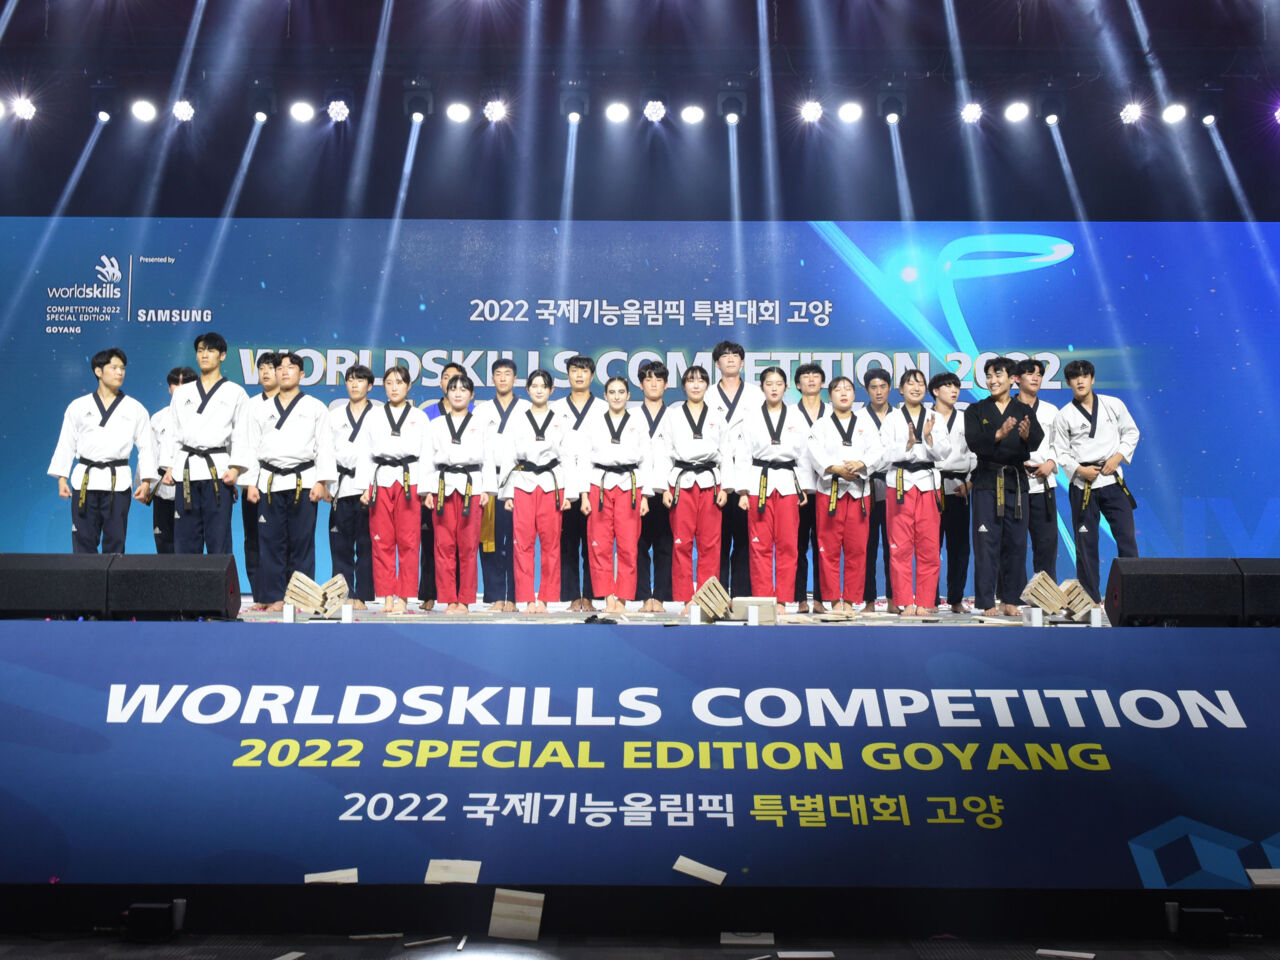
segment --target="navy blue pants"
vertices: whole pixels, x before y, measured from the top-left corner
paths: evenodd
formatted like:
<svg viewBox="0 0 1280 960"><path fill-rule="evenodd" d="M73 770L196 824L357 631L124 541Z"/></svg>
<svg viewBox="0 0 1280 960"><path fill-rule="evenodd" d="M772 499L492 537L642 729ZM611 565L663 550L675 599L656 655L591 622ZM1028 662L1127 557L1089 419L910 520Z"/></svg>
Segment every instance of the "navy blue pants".
<svg viewBox="0 0 1280 960"><path fill-rule="evenodd" d="M940 541L946 551L946 604L956 606L962 604L969 568L970 536L970 518L971 512L969 499L955 494L951 494L944 497L945 508L940 515Z"/></svg>
<svg viewBox="0 0 1280 960"><path fill-rule="evenodd" d="M1026 492L1007 490L1004 518L997 518L996 490L975 490L971 491L974 568L975 606L979 612L994 607L997 592L1003 604L1021 604L1020 596L1027 583L1026 564L1029 511ZM1021 519L1016 517L1015 497L1021 497Z"/></svg>
<svg viewBox="0 0 1280 960"><path fill-rule="evenodd" d="M435 569L434 534L434 511L421 505L420 512L420 554L419 558L420 568L418 599L422 602L433 602L437 599Z"/></svg>
<svg viewBox="0 0 1280 960"><path fill-rule="evenodd" d="M864 602L873 603L879 598L876 585L877 547L882 552L886 586L885 596L888 601L892 602L892 579L889 574L889 539L886 518L886 501L880 500L875 502L869 514L866 568L865 577Z"/></svg>
<svg viewBox="0 0 1280 960"><path fill-rule="evenodd" d="M562 600L571 601L583 598L594 599L591 579L587 532L587 519L576 506L562 513L560 548L561 575L560 596Z"/></svg>
<svg viewBox="0 0 1280 960"><path fill-rule="evenodd" d="M1117 483L1092 490L1088 507L1082 509L1083 490L1073 485L1069 488L1073 530L1075 534L1077 579L1096 603L1101 601L1099 590L1099 515L1105 516L1115 540L1119 557L1138 557L1138 552L1131 503Z"/></svg>
<svg viewBox="0 0 1280 960"><path fill-rule="evenodd" d="M257 593L256 578L260 560L258 529L259 512L256 504L250 503L246 498L241 500L241 509L243 533L243 548L246 577L255 600L262 602ZM262 493L265 498L265 485Z"/></svg>
<svg viewBox="0 0 1280 960"><path fill-rule="evenodd" d="M292 489L286 494L275 493L269 501L264 489L257 505L260 559L255 588L255 599L262 603L273 603L283 600L289 577L295 570L314 580L315 572L315 532L318 504L311 502L306 488L296 502Z"/></svg>
<svg viewBox="0 0 1280 960"><path fill-rule="evenodd" d="M1049 492L1030 493L1030 513L1028 527L1032 551L1032 569L1034 573L1045 572L1057 583L1057 571L1056 567L1058 547L1057 513Z"/></svg>
<svg viewBox="0 0 1280 960"><path fill-rule="evenodd" d="M191 481L191 509L186 509L181 479L174 487L176 494L175 501L174 549L177 554L202 554L219 555L232 553L231 522L234 488L225 486L221 481L209 479Z"/></svg>
<svg viewBox="0 0 1280 960"><path fill-rule="evenodd" d="M367 602L376 599L373 583L371 538L369 524L369 507L360 503L360 496L348 496L334 501L331 505L329 536L333 573L344 577L347 583L350 597Z"/></svg>
<svg viewBox="0 0 1280 960"><path fill-rule="evenodd" d="M747 524L747 512L738 506L738 496L731 494L721 512L722 519L720 570L721 585L734 597L752 595L750 568L750 548Z"/></svg>
<svg viewBox="0 0 1280 960"><path fill-rule="evenodd" d="M823 508L826 509L827 499L810 490L807 502L799 508L795 596L798 601L806 602L806 596L809 592L809 574L811 557L814 571L812 597L814 604L823 602L820 582L816 525L816 511L818 500L822 501Z"/></svg>
<svg viewBox="0 0 1280 960"><path fill-rule="evenodd" d="M641 531L638 543L636 599L642 601L653 598L663 602L672 601L672 561L673 539L670 523L669 508L664 505L661 496L653 496L648 499L649 511L641 520Z"/></svg>
<svg viewBox="0 0 1280 960"><path fill-rule="evenodd" d="M174 501L155 497L152 501L153 534L157 554L166 555L174 553Z"/></svg>
<svg viewBox="0 0 1280 960"><path fill-rule="evenodd" d="M72 526L72 553L98 553L100 541L103 554L121 554L125 552L128 513L130 508L131 498L129 492L87 491L83 513L79 508L79 489L72 488L71 508Z"/></svg>
<svg viewBox="0 0 1280 960"><path fill-rule="evenodd" d="M513 529L513 513L505 509L500 500L495 500L494 511L494 535L495 549L491 552L480 551L483 585L483 598L484 603L515 602L514 559L512 551Z"/></svg>

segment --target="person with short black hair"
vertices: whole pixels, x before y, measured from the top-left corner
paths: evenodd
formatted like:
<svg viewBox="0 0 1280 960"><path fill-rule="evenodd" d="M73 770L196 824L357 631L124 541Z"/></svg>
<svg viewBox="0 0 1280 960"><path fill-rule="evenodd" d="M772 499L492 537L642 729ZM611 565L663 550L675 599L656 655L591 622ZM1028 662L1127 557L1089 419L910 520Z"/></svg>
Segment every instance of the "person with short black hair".
<svg viewBox="0 0 1280 960"><path fill-rule="evenodd" d="M840 376L832 379L828 390L832 413L813 424L806 442L806 449L817 479L815 520L820 548L815 575L823 581L823 594L837 612L853 612L861 602L864 593L867 529L874 488L870 477L884 453L880 433L866 416L859 417L853 410L855 388L851 378ZM840 570L842 552L844 565L843 577Z"/></svg>
<svg viewBox="0 0 1280 960"><path fill-rule="evenodd" d="M260 554L258 538L259 528L259 512L257 504L245 497L241 501L241 507L245 571L255 603L262 603L256 583ZM274 351L264 350L257 355L257 375L262 391L246 409L250 416L257 415L259 403L265 407L278 393L276 370L280 354Z"/></svg>
<svg viewBox="0 0 1280 960"><path fill-rule="evenodd" d="M150 501L152 509L153 533L157 554L169 555L174 553L174 488L157 481L150 489ZM164 448L174 428L171 408L166 405L151 416L151 427L156 452ZM177 386L194 381L197 376L196 371L189 367L173 367L166 378L170 399Z"/></svg>
<svg viewBox="0 0 1280 960"><path fill-rule="evenodd" d="M97 382L96 390L71 402L66 409L58 440L47 474L57 479L59 496L71 500L72 553L98 553L100 543L103 554L125 553L132 474L128 463L132 449L138 449L137 489L133 490L133 498L145 503L158 476L155 445L148 413L140 403L122 391L128 359L123 351L114 347L95 353L89 364Z"/></svg>
<svg viewBox="0 0 1280 960"><path fill-rule="evenodd" d="M796 593L799 613L809 613L808 597L810 565L809 560L812 555L813 585L813 613L824 613L822 585L819 573L819 547L816 531L816 517L818 475L810 469L808 457L801 460L798 475L809 499L799 510ZM794 382L801 395L795 407L810 429L827 415L827 407L820 398L825 380L825 372L820 364L806 362L795 369Z"/></svg>
<svg viewBox="0 0 1280 960"><path fill-rule="evenodd" d="M701 365L687 367L681 379L686 401L673 405L659 429L653 448L655 489L662 488L662 501L667 508L673 546L671 582L673 598L683 604L682 615L688 615L693 594L720 571L721 511L728 500L733 480L733 450L730 440L733 435L722 415L704 401L711 381L708 373ZM697 547L697 570L695 575L693 552Z"/></svg>
<svg viewBox="0 0 1280 960"><path fill-rule="evenodd" d="M437 582L435 562L435 511L427 509L424 504L421 511L420 544L420 570L418 584L418 597L423 611L432 611L437 599ZM461 364L455 361L447 361L441 368L439 383L441 397L433 402L424 401L420 408L430 422L444 416L449 410L447 399L447 385L454 376L466 374Z"/></svg>
<svg viewBox="0 0 1280 960"><path fill-rule="evenodd" d="M575 436L566 418L559 416L547 405L555 386L551 373L538 368L525 381L530 405L511 424L497 455L504 512L511 512L513 523L512 549L515 571L516 601L525 604L525 613L540 614L549 612L547 604L560 601L560 529L563 516L577 506L576 454L571 448ZM541 575L535 589L534 572L534 551L540 551Z"/></svg>
<svg viewBox="0 0 1280 960"><path fill-rule="evenodd" d="M929 382L929 391L934 399L934 412L940 423L938 428L945 429L951 448L950 454L937 465L942 480L942 493L940 524L940 544L946 548L947 584L947 601L953 614L964 614L964 594L969 568L971 474L977 463L976 457L968 448L964 433L964 419L956 405L962 384L954 372L936 374ZM936 601L941 605L941 591Z"/></svg>
<svg viewBox="0 0 1280 960"><path fill-rule="evenodd" d="M625 602L635 599L637 550L642 519L648 510L648 497L652 492L651 442L644 422L627 412L629 385L623 377L612 377L605 384L606 411L588 416L581 429L578 488L581 492L580 511L586 517L592 580L595 590L605 595L605 612L625 613Z"/></svg>
<svg viewBox="0 0 1280 960"><path fill-rule="evenodd" d="M706 402L726 423L730 429L739 425L749 411L756 409L765 401L761 388L744 380L745 350L741 344L726 340L717 344L712 350L712 360L719 375L718 383L708 392ZM752 570L747 511L740 508L737 497L730 496L721 513L720 578L723 587L733 596L752 596Z"/></svg>
<svg viewBox="0 0 1280 960"><path fill-rule="evenodd" d="M356 479L361 454L360 436L371 413L376 416L381 403L368 397L374 382L374 374L369 367L357 363L346 371L344 379L348 397L330 406L326 420L334 451L337 480L330 489L331 503L329 537L333 573L345 578L354 609L364 609L376 597L373 579L372 546L369 522L370 508L359 498L362 491Z"/></svg>
<svg viewBox="0 0 1280 960"><path fill-rule="evenodd" d="M1027 580L1026 565L1028 505L1025 463L1044 439L1044 433L1030 407L1009 396L1016 365L1010 358L1000 356L988 359L983 367L990 396L969 406L965 412L965 433L967 445L977 458L971 501L974 553L975 608L990 616L1019 616L1018 602ZM997 585L1002 606L995 606Z"/></svg>
<svg viewBox="0 0 1280 960"><path fill-rule="evenodd" d="M869 516L863 612L874 612L878 596L876 584L876 568L878 553L883 556L885 576L887 609L889 613L897 613L898 609L894 602L890 554L889 532L886 520L886 473L877 469L873 474L873 502ZM869 401L863 409L878 431L893 410L888 400L893 386L890 372L879 367L868 369L863 378L863 384L868 393Z"/></svg>
<svg viewBox="0 0 1280 960"><path fill-rule="evenodd" d="M240 477L249 503L256 504L261 562L255 584L255 598L262 610L281 611L291 570L315 580L315 530L319 501L330 499L328 484L338 480L327 408L322 401L301 391L300 385L306 361L297 352L287 351L276 354L276 395L265 405L254 404L248 424L248 449L254 454L254 465Z"/></svg>
<svg viewBox="0 0 1280 960"><path fill-rule="evenodd" d="M493 497L485 504L480 537L480 559L484 601L493 612L516 612L516 605L513 550L513 512L501 509L497 497ZM514 395L517 370L515 362L508 358L499 358L491 364L490 375L495 391L494 398L476 405L475 413L486 425L486 447L492 451L495 464L506 441L506 431L514 416L518 418L529 406L528 401ZM495 491L498 477L494 476Z"/></svg>
<svg viewBox="0 0 1280 960"><path fill-rule="evenodd" d="M748 516L748 534L750 538L751 582L757 594L774 596L780 605L793 603L795 595L795 572L799 507L807 498L797 475L800 459L806 456L807 426L799 415L791 415L783 400L787 384L786 372L772 365L761 372L760 382L765 401L757 408L747 411L736 428L734 474L739 506Z"/></svg>
<svg viewBox="0 0 1280 960"><path fill-rule="evenodd" d="M356 481L361 490L361 502L369 506L375 594L384 598L384 612L397 616L408 612L408 599L418 595L419 553L421 546L423 505L418 501L428 421L425 413L413 406L408 397L412 378L404 366L391 366L382 375L386 404L369 418L357 440L360 455Z"/></svg>
<svg viewBox="0 0 1280 960"><path fill-rule="evenodd" d="M950 452L950 443L936 416L923 405L927 384L923 373L917 369L908 369L900 376L899 389L904 401L896 412L885 419L880 433L885 452L880 465L887 471L886 521L890 542L891 575L895 601L904 617L924 616L935 612L940 561L939 530L941 489L935 470Z"/></svg>
<svg viewBox="0 0 1280 960"><path fill-rule="evenodd" d="M649 499L648 511L642 519L637 558L637 580L636 599L642 601L642 612L664 612L663 603L672 599L672 557L673 543L672 528L668 508L664 503L659 482L655 477L653 485L655 493ZM664 400L670 371L660 360L644 362L637 371L644 398L638 409L644 416L652 445L651 456L658 456L657 436L667 410Z"/></svg>
<svg viewBox="0 0 1280 960"><path fill-rule="evenodd" d="M588 518L578 510L565 512L562 518L560 555L561 565L560 595L562 599L568 599L570 612L595 610L592 600L598 593L593 587L589 542L587 536ZM550 403L550 409L555 411L557 419L565 421L574 435L569 444L572 450L582 450L586 445L582 438L575 436L583 429L588 417L602 415L594 405L596 398L590 391L596 365L590 356L579 354L569 357L566 363L566 373L570 388L569 394ZM582 472L582 464L574 462L575 477Z"/></svg>
<svg viewBox="0 0 1280 960"><path fill-rule="evenodd" d="M1061 409L1054 423L1054 447L1064 471L1071 478L1070 497L1075 538L1077 579L1096 603L1100 603L1098 541L1099 515L1107 518L1120 558L1139 556L1133 519L1136 501L1128 487L1121 464L1131 464L1141 434L1125 404L1116 397L1100 395L1094 392L1095 368L1090 361L1078 360L1067 363L1063 374L1074 395L1072 401Z"/></svg>
<svg viewBox="0 0 1280 960"><path fill-rule="evenodd" d="M1028 475L1029 503L1028 529L1032 548L1032 571L1046 573L1057 583L1058 519L1055 492L1057 484L1057 455L1053 446L1053 425L1059 410L1054 404L1041 400L1040 389L1046 366L1042 361L1030 357L1019 362L1015 371L1015 382L1018 387L1017 398L1032 409L1045 435L1045 440L1033 452L1025 466Z"/></svg>
<svg viewBox="0 0 1280 960"><path fill-rule="evenodd" d="M172 439L161 452L162 483L173 486L177 480L181 489L176 490L174 548L178 554L232 554L231 516L239 475L254 461L245 447L247 439L248 399L243 387L223 377L220 369L227 356L227 341L214 331L198 335L194 342L199 377L193 382L178 386L171 397L174 425Z"/></svg>
<svg viewBox="0 0 1280 960"><path fill-rule="evenodd" d="M467 375L459 373L449 377L446 390L447 413L429 423L424 447L426 460L423 504L433 511L436 589L437 598L447 604L446 614L466 615L477 596L477 554L483 510L490 497L498 492L492 449L486 442L488 423L471 410L475 384Z"/></svg>

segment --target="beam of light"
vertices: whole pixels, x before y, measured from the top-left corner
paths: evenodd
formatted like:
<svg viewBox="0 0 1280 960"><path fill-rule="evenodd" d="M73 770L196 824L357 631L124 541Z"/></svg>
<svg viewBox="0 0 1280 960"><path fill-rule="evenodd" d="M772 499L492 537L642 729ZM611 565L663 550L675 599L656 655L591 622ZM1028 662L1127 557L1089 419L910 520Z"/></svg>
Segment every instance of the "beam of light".
<svg viewBox="0 0 1280 960"><path fill-rule="evenodd" d="M2 13L0 13L0 40L2 40L19 0L8 0Z"/></svg>
<svg viewBox="0 0 1280 960"><path fill-rule="evenodd" d="M383 78L394 0L383 0L380 22L357 135L351 174L347 186L345 208L348 216L358 216L362 208L373 148L377 109Z"/></svg>
<svg viewBox="0 0 1280 960"><path fill-rule="evenodd" d="M1252 207L1246 195L1233 163L1216 126L1211 124L1207 129L1233 195L1242 214L1262 267L1274 291L1280 296L1280 281L1268 247L1259 227Z"/></svg>
<svg viewBox="0 0 1280 960"><path fill-rule="evenodd" d="M567 128L567 140L558 229L558 245L555 293L557 300L565 299L569 291L569 262L572 251L571 240L573 217L573 205L576 176L576 154L580 126L576 123L568 123Z"/></svg>
<svg viewBox="0 0 1280 960"><path fill-rule="evenodd" d="M768 25L768 0L756 0L758 52L759 58L759 81L762 135L764 151L766 196L766 216L771 221L779 221L781 214L780 180L777 149L777 132L773 96L771 53Z"/></svg>
<svg viewBox="0 0 1280 960"><path fill-rule="evenodd" d="M264 123L256 122L252 125L249 137L243 150L239 165L223 206L212 246L196 289L195 303L204 304L213 275L220 259L220 255L227 238L235 208L238 202Z"/></svg>
<svg viewBox="0 0 1280 960"><path fill-rule="evenodd" d="M80 180L107 121L99 119L95 124L64 187L32 255L10 300L0 327L0 333L7 333L14 311L22 299L31 280L35 277L49 245L73 194Z"/></svg>
<svg viewBox="0 0 1280 960"><path fill-rule="evenodd" d="M415 122L411 127L399 184L396 202L383 261L372 321L372 342L376 343L380 342L380 336L400 232L405 204L414 160L421 130L421 124Z"/></svg>
<svg viewBox="0 0 1280 960"><path fill-rule="evenodd" d="M732 247L733 255L733 271L735 299L745 299L745 276L746 270L743 231L739 159L738 150L738 128L736 124L726 124L728 141Z"/></svg>
<svg viewBox="0 0 1280 960"><path fill-rule="evenodd" d="M906 169L899 128L896 123L890 123L889 128L893 152L896 184L900 219L905 222L911 222L915 220L914 209Z"/></svg>
<svg viewBox="0 0 1280 960"><path fill-rule="evenodd" d="M1102 0L1082 0L1082 5L1087 21L1088 28L1095 36L1096 42L1106 66L1107 78L1114 90L1127 92L1132 89L1133 85L1126 58L1119 40L1107 14L1102 8Z"/></svg>
<svg viewBox="0 0 1280 960"><path fill-rule="evenodd" d="M541 63L542 0L528 0L525 12L524 39L521 55L519 95L515 98L519 108L517 116L518 135L515 144L517 155L514 201L516 219L531 219L536 209L535 182L539 157L536 148L538 137L537 121ZM580 14L578 0L571 0L566 10L564 23L565 41L562 45L561 67L567 77L576 76ZM524 244L517 244L515 277L521 282L525 276L524 263L529 255Z"/></svg>
<svg viewBox="0 0 1280 960"><path fill-rule="evenodd" d="M985 221L991 218L990 196L982 165L980 136L974 125L978 121L966 119L962 130L970 192L979 219ZM943 0L950 52L955 74L955 87L957 102L962 110L967 110L974 101L967 74L954 0ZM894 130L895 158L900 151L895 125ZM978 107L978 120L981 116L981 107Z"/></svg>

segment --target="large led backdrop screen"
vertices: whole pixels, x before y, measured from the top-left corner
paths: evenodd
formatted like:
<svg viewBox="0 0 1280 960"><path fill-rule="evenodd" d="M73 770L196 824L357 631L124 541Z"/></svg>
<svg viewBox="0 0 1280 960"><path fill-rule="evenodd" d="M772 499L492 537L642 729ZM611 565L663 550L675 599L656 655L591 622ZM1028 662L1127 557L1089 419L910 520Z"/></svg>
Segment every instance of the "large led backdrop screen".
<svg viewBox="0 0 1280 960"><path fill-rule="evenodd" d="M1123 398L1143 433L1128 479L1140 505L1136 518L1140 549L1147 556L1274 555L1280 538L1280 499L1272 495L1267 464L1279 441L1270 373L1280 307L1274 252L1280 240L1276 225L1239 223L654 222L36 219L0 220L7 254L0 266L5 298L1 362L9 488L0 551L69 551L69 515L46 471L66 403L94 386L88 358L107 345L128 352L126 390L153 412L168 400L164 376L174 365L192 365L194 336L215 329L232 345L224 371L253 390L257 351L294 347L308 359L304 389L328 401L343 396L342 372L358 361L376 370L404 362L416 378L411 398L434 401L442 362L456 359L483 385L497 356L514 357L521 377L538 364L563 374L565 358L579 351L596 357L600 381L619 373L633 380L645 359L662 358L672 370L670 398L686 365L709 363L712 345L728 338L746 346L749 375L771 364L820 363L828 373L861 376L872 366L958 372L965 401L982 396L982 360L994 354L1040 357L1048 366L1041 399L1069 403L1062 367L1074 357L1093 360L1100 390ZM135 509L127 546L135 553L153 550L146 514ZM1072 546L1064 524L1060 576L1069 575ZM317 573L328 575L327 543L320 536ZM1115 546L1103 539L1104 569Z"/></svg>

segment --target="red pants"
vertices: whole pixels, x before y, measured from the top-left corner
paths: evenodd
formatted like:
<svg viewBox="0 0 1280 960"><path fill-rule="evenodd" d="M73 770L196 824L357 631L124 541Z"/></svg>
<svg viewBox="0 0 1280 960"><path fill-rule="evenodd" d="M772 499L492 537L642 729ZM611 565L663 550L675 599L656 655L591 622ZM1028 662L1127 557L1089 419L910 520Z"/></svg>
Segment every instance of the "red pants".
<svg viewBox="0 0 1280 960"><path fill-rule="evenodd" d="M443 511L433 513L435 571L437 601L448 604L459 603L470 605L476 602L477 588L477 555L483 511L478 495L473 495L468 516L463 516L464 495L457 492L445 496Z"/></svg>
<svg viewBox="0 0 1280 960"><path fill-rule="evenodd" d="M838 599L850 603L861 603L865 589L865 573L871 501L865 500L867 515L863 514L864 500L847 495L838 498L834 515L828 512L829 496L818 494L816 508L816 525L819 550L819 571L823 599L831 603ZM840 567L842 550L844 562L843 585L841 584Z"/></svg>
<svg viewBox="0 0 1280 960"><path fill-rule="evenodd" d="M753 491L748 498L748 534L752 593L757 596L768 596L770 584L774 584L773 594L779 603L794 602L797 555L797 544L799 517L799 495L782 495L775 491L769 494L765 501L763 514L757 510L757 496Z"/></svg>
<svg viewBox="0 0 1280 960"><path fill-rule="evenodd" d="M525 603L540 600L545 603L557 602L560 598L560 539L562 523L561 511L556 508L556 493L538 489L528 492L516 489L513 498L513 538L512 545L516 602ZM538 591L534 589L534 562L535 544L541 544L541 576Z"/></svg>
<svg viewBox="0 0 1280 960"><path fill-rule="evenodd" d="M592 584L595 595L603 597L614 596L621 600L634 600L636 586L638 545L641 523L639 508L643 494L637 489L636 506L632 507L630 487L604 490L603 507L600 507L600 487L592 484L589 495L592 511L587 518L587 528ZM614 571L614 548L616 540L617 575Z"/></svg>
<svg viewBox="0 0 1280 960"><path fill-rule="evenodd" d="M935 606L940 566L940 517L934 491L923 491L915 487L905 491L903 504L897 504L895 491L890 487L886 501L886 522L890 545L889 557L894 602L900 606L922 605L928 607ZM916 563L916 589L912 588L912 558Z"/></svg>
<svg viewBox="0 0 1280 960"><path fill-rule="evenodd" d="M370 512L369 523L372 551L374 590L376 595L384 597L396 596L407 599L417 596L419 584L419 555L421 532L421 505L418 499L416 484L410 487L407 500L402 485L378 487ZM397 550L399 555L399 572L397 576Z"/></svg>
<svg viewBox="0 0 1280 960"><path fill-rule="evenodd" d="M716 506L717 488L696 486L680 491L680 498L669 511L670 525L673 541L672 566L672 598L683 603L691 601L695 592L713 576L719 576L721 530L722 520L720 508ZM693 570L693 552L695 539L698 553L696 579Z"/></svg>

